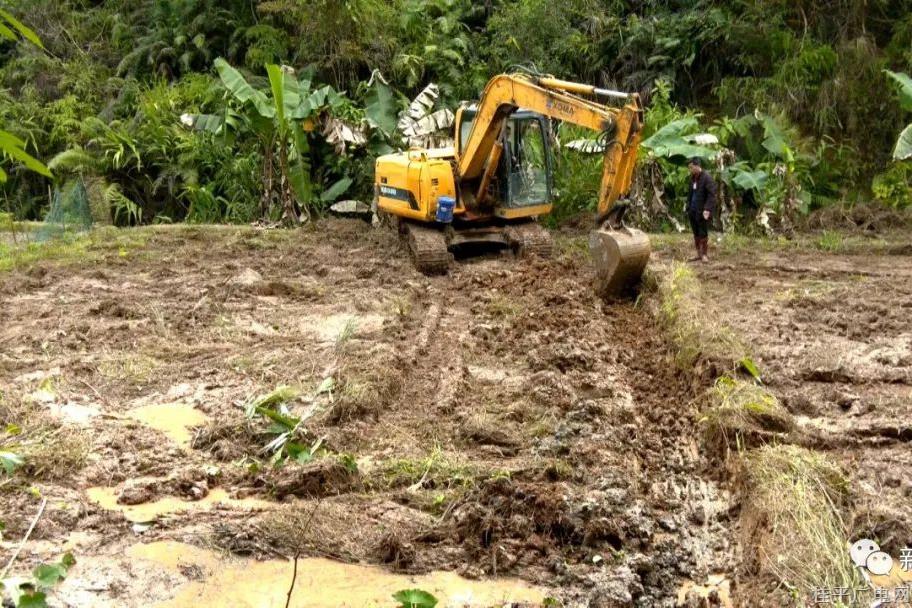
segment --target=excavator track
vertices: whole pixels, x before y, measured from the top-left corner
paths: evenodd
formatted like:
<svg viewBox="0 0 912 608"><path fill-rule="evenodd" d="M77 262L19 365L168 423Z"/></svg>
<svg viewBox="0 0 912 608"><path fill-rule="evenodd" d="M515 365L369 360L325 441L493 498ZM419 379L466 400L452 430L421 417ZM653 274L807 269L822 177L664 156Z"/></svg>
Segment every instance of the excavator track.
<svg viewBox="0 0 912 608"><path fill-rule="evenodd" d="M506 229L507 236L516 254L521 257L536 256L546 258L551 256L553 252L553 241L549 232L537 223L528 223L511 226Z"/></svg>
<svg viewBox="0 0 912 608"><path fill-rule="evenodd" d="M441 274L446 273L453 256L448 250L445 234L436 229L419 226L415 224L404 222L400 224L400 229L405 237L414 263L418 270L426 274Z"/></svg>

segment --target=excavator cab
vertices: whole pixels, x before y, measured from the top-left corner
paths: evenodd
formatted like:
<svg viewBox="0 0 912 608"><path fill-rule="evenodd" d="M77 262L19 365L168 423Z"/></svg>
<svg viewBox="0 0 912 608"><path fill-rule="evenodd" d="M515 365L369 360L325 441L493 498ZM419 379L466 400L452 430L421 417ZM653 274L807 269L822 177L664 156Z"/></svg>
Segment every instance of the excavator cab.
<svg viewBox="0 0 912 608"><path fill-rule="evenodd" d="M500 217L511 218L520 213L528 215L529 208L535 208L535 215L546 214L551 211L553 186L553 163L550 139L550 119L537 113L525 110L519 110L512 113L506 121L500 139L503 150L500 156L496 177L497 199L494 203L494 214ZM474 125L477 110L474 106L462 107L457 113L456 150L460 155Z"/></svg>

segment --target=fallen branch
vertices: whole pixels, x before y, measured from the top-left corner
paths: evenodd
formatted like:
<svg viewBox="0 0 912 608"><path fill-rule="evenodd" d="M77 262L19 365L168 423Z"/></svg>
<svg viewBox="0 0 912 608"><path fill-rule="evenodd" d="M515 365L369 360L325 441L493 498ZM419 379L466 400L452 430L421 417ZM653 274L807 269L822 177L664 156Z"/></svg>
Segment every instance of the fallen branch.
<svg viewBox="0 0 912 608"><path fill-rule="evenodd" d="M291 584L288 590L285 608L290 608L293 591L296 583L298 560L300 556L301 549L299 547L295 553L294 558L293 575ZM308 530L312 522L316 512L322 503L322 496L310 513L307 520L302 528L302 534Z"/></svg>
<svg viewBox="0 0 912 608"><path fill-rule="evenodd" d="M47 502L47 498L44 498L35 517L25 535L14 552L9 561L0 575L0 580L4 580L8 572L17 558L24 545L28 540L37 524L45 509Z"/></svg>
<svg viewBox="0 0 912 608"><path fill-rule="evenodd" d="M297 551L294 556L293 575L290 586L288 590L286 603L284 608L289 608L290 606L293 591L296 583L297 571L299 555L299 551Z"/></svg>

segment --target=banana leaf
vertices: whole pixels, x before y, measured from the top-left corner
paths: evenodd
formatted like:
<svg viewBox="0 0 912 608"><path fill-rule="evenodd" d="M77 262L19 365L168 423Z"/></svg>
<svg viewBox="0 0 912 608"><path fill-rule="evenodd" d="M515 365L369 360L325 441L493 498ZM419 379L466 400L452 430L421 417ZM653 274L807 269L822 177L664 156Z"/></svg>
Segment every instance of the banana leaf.
<svg viewBox="0 0 912 608"><path fill-rule="evenodd" d="M888 70L883 71L896 83L900 100L901 107L905 110L912 111L912 78L908 75L904 73L899 73Z"/></svg>
<svg viewBox="0 0 912 608"><path fill-rule="evenodd" d="M215 66L224 85L235 98L242 103L252 102L259 113L264 117L273 118L276 114L276 109L264 93L253 88L240 73L223 59L219 58L214 61Z"/></svg>
<svg viewBox="0 0 912 608"><path fill-rule="evenodd" d="M907 160L907 159L912 158L912 124L910 124L901 132L893 152L893 159L897 161Z"/></svg>

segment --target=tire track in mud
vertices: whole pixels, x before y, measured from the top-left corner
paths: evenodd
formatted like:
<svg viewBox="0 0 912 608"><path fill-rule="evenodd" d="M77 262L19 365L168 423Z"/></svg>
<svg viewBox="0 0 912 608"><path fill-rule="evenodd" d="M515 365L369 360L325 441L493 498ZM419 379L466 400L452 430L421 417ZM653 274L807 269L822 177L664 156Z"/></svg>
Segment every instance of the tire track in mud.
<svg viewBox="0 0 912 608"><path fill-rule="evenodd" d="M663 335L648 313L626 304L606 306L589 293L588 270L575 264L506 260L469 262L456 266L448 277L434 278L426 300L415 310L428 311L414 338L416 356L404 356L410 378L436 378L403 391L398 407L418 406L432 413L446 447L488 467L508 466L509 478L484 479L454 506L435 538L435 544L457 542L462 556L446 565L470 574L514 574L570 589L568 605L661 605L673 603L685 581L703 582L711 574L726 573L732 563L728 495L713 481L696 442L691 380L675 368ZM478 416L490 427L465 432ZM544 434L536 422L547 418L552 425Z"/></svg>

